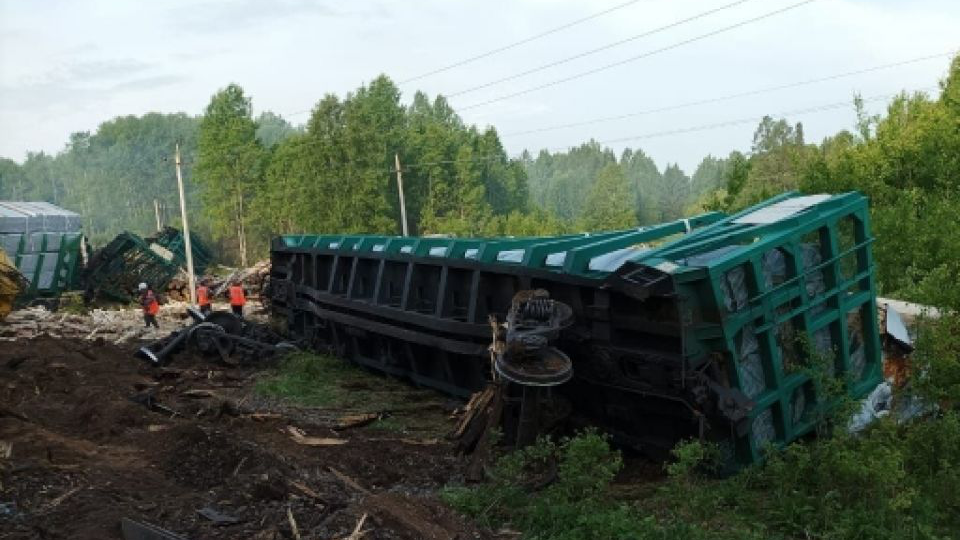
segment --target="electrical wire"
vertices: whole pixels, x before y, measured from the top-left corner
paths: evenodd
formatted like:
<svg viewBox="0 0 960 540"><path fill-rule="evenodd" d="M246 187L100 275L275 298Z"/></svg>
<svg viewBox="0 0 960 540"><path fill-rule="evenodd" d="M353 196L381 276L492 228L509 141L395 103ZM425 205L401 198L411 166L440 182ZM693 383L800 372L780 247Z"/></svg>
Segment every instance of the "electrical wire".
<svg viewBox="0 0 960 540"><path fill-rule="evenodd" d="M515 92L498 96L489 100L462 107L455 107L459 111L468 110L502 101L541 90L578 79L624 65L715 36L789 11L811 3L818 0L804 0L785 7L717 29L713 31L695 36L667 46L656 49L622 60L608 64L536 86Z"/></svg>
<svg viewBox="0 0 960 540"><path fill-rule="evenodd" d="M591 20L608 14L630 6L639 2L641 0L630 0L630 1L617 5L607 9L547 30L540 33L476 55L444 66L401 81L398 84L402 85L456 68L515 48L570 28Z"/></svg>
<svg viewBox="0 0 960 540"><path fill-rule="evenodd" d="M950 51L871 67L809 79L715 97L698 100L612 116L601 117L577 122L548 126L521 131L504 133L501 137L519 136L585 126L637 117L656 113L667 112L701 105L712 104L735 99L826 82L884 70L953 55L956 51Z"/></svg>
<svg viewBox="0 0 960 540"><path fill-rule="evenodd" d="M614 42L580 53L495 80L446 95L446 97L451 98L493 86L529 75L601 52L646 37L671 29L723 11L745 3L752 0L737 0L737 1L709 10L694 15Z"/></svg>
<svg viewBox="0 0 960 540"><path fill-rule="evenodd" d="M835 102L759 116L748 117L713 123L610 139L589 141L599 145L607 145L631 141L712 130L752 123L760 122L766 117L785 117L802 114L825 112L851 106L850 99L845 101ZM500 155L495 155L465 160L448 160L403 164L401 170L437 165L476 162L482 162L496 160L518 160L520 156L511 157ZM900 92L878 95L862 99L863 103L869 103L889 99L903 94L905 90ZM576 146L565 146L543 149L549 152L555 152L568 151ZM937 86L914 89L913 93L936 90ZM394 168L389 172L395 172Z"/></svg>
<svg viewBox="0 0 960 540"><path fill-rule="evenodd" d="M850 106L851 102L847 100L805 108L797 109L761 116L757 116L689 127L604 140L594 141L600 145L606 145L637 140L680 134L711 130L762 121L766 117L785 117L802 114L824 112ZM863 98L861 102L866 103L889 99L901 95L904 91L894 93L872 96L868 98ZM913 90L914 93L932 90L938 87L926 87ZM559 151L568 149L573 147L568 146L549 149L547 151Z"/></svg>

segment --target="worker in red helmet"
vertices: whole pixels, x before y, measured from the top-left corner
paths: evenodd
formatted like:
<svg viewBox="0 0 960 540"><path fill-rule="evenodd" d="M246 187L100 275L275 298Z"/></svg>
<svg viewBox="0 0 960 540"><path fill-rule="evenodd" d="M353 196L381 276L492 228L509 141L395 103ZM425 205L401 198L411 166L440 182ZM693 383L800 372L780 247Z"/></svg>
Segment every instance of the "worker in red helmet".
<svg viewBox="0 0 960 540"><path fill-rule="evenodd" d="M140 283L138 289L140 296L139 300L143 311L144 320L146 329L152 326L159 329L159 327L156 316L159 311L159 303L155 294L146 283Z"/></svg>
<svg viewBox="0 0 960 540"><path fill-rule="evenodd" d="M199 285L196 292L198 305L202 314L207 315L212 311L211 304L211 294L207 280L202 280Z"/></svg>
<svg viewBox="0 0 960 540"><path fill-rule="evenodd" d="M229 288L229 298L232 312L236 315L241 318L243 317L243 308L246 302L245 293L243 288L239 281L234 281Z"/></svg>

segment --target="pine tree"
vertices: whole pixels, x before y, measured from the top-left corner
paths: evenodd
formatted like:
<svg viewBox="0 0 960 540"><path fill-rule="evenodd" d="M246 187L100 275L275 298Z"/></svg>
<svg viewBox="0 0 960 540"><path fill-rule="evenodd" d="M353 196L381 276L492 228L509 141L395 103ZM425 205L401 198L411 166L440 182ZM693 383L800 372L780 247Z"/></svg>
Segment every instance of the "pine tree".
<svg viewBox="0 0 960 540"><path fill-rule="evenodd" d="M614 163L606 166L600 170L585 202L582 220L582 224L585 229L592 231L612 230L628 228L637 225L635 201L630 183L618 165Z"/></svg>

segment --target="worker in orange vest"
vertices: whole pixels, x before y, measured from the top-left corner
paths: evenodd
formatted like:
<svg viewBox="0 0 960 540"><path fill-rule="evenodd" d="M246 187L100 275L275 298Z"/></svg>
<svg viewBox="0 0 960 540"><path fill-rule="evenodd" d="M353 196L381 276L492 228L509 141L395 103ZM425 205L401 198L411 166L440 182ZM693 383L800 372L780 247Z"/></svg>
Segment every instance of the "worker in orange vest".
<svg viewBox="0 0 960 540"><path fill-rule="evenodd" d="M244 290L239 281L235 281L229 288L229 296L231 308L234 314L242 318L243 316L243 307L246 301Z"/></svg>
<svg viewBox="0 0 960 540"><path fill-rule="evenodd" d="M200 285L197 288L197 300L200 310L203 315L208 315L211 311L211 305L210 290L206 281L201 281Z"/></svg>
<svg viewBox="0 0 960 540"><path fill-rule="evenodd" d="M156 316L159 310L159 304L155 294L145 283L140 283L138 287L140 295L140 302L144 315L145 328L152 326L159 328Z"/></svg>

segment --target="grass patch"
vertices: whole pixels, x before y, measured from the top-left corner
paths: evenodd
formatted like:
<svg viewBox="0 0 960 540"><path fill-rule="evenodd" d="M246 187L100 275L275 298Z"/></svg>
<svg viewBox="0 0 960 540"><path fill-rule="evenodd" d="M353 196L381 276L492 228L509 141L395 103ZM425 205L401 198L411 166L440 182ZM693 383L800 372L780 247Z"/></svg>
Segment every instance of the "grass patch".
<svg viewBox="0 0 960 540"><path fill-rule="evenodd" d="M284 358L276 371L258 381L255 389L260 394L279 398L300 404L319 407L332 406L344 406L351 394L341 385L359 376L358 371L341 360L325 356L303 353L295 353Z"/></svg>
<svg viewBox="0 0 960 540"><path fill-rule="evenodd" d="M430 390L418 389L407 383L374 373L335 357L302 352L286 356L277 368L259 379L254 388L258 394L279 398L284 401L306 406L362 413L384 413L384 417L361 429L384 433L431 437L443 435L451 428L441 404L448 398Z"/></svg>

